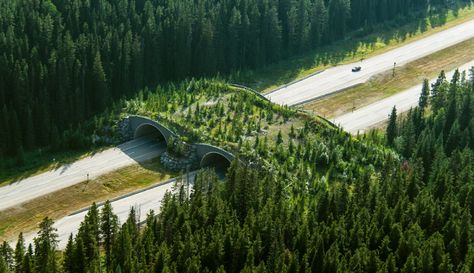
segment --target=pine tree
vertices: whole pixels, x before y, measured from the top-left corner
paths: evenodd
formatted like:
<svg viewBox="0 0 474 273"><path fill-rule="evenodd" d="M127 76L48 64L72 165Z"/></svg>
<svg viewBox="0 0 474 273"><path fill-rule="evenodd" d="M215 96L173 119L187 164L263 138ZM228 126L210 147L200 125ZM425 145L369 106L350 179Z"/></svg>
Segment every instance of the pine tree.
<svg viewBox="0 0 474 273"><path fill-rule="evenodd" d="M6 156L9 151L9 147L11 130L9 124L9 116L8 111L6 105L3 105L2 110L0 117L0 128L3 128L3 130L0 130L0 159L2 156Z"/></svg>
<svg viewBox="0 0 474 273"><path fill-rule="evenodd" d="M328 18L328 14L324 0L316 0L313 5L311 25L311 37L312 47L314 48L321 45L324 35L326 31Z"/></svg>
<svg viewBox="0 0 474 273"><path fill-rule="evenodd" d="M20 154L20 153L24 149L20 148L23 144L23 133L22 133L19 121L17 114L17 112L13 110L8 124L10 125L11 135L16 137L10 137L10 143L8 143L9 150L9 154L12 155L16 156Z"/></svg>
<svg viewBox="0 0 474 273"><path fill-rule="evenodd" d="M86 250L81 236L76 236L76 238L73 251L73 257L74 265L73 263L74 272L89 272L88 263L86 254ZM95 272L93 268L92 267L92 272Z"/></svg>
<svg viewBox="0 0 474 273"><path fill-rule="evenodd" d="M6 262L3 257L0 256L0 273L9 273L10 271Z"/></svg>
<svg viewBox="0 0 474 273"><path fill-rule="evenodd" d="M31 273L35 272L34 269L35 267L34 262L32 245L30 244L29 243L28 249L26 253L22 262L22 271L20 272L27 273Z"/></svg>
<svg viewBox="0 0 474 273"><path fill-rule="evenodd" d="M15 263L15 272L21 272L23 271L23 267L22 265L23 261L26 251L24 243L24 240L23 233L20 233L16 244L14 257Z"/></svg>
<svg viewBox="0 0 474 273"><path fill-rule="evenodd" d="M429 81L426 78L423 82L423 84L421 94L419 100L419 106L423 111L427 106L430 93Z"/></svg>
<svg viewBox="0 0 474 273"><path fill-rule="evenodd" d="M15 263L14 257L13 250L8 243L4 241L2 245L0 247L0 259L3 258L3 259L6 264L8 268L8 270L13 270L14 268L14 261Z"/></svg>
<svg viewBox="0 0 474 273"><path fill-rule="evenodd" d="M125 272L134 272L134 261L132 241L131 240L129 226L130 222L126 222L122 227L118 235L117 242L115 243L115 247L113 257L114 255L114 260L115 268L119 267Z"/></svg>
<svg viewBox="0 0 474 273"><path fill-rule="evenodd" d="M276 141L277 146L278 145L283 143L283 138L281 130L279 130Z"/></svg>
<svg viewBox="0 0 474 273"><path fill-rule="evenodd" d="M112 254L111 254L113 243L114 243L118 227L118 220L117 216L113 212L112 205L107 200L102 209L100 217L100 233L101 239L103 243L105 251L106 269L108 272L111 268L112 260Z"/></svg>
<svg viewBox="0 0 474 273"><path fill-rule="evenodd" d="M53 226L54 222L49 218L45 218L39 225L39 229L38 236L34 239L35 249L35 253L34 258L37 272L51 273L57 272L58 268L57 269L56 248L58 243L56 231L57 231Z"/></svg>
<svg viewBox="0 0 474 273"><path fill-rule="evenodd" d="M431 95L432 93L431 100L431 104L435 113L441 108L444 103L445 99L445 90L444 83L446 82L446 78L444 70L443 72L442 70L436 81L432 86Z"/></svg>
<svg viewBox="0 0 474 273"><path fill-rule="evenodd" d="M78 232L78 237L81 237L85 253L86 262L86 266L89 270L94 272L97 271L100 266L99 244L100 240L99 227L99 214L97 206L94 202L85 217L84 221L82 222Z"/></svg>
<svg viewBox="0 0 474 273"><path fill-rule="evenodd" d="M70 234L66 247L63 254L63 270L67 273L74 273L76 264L75 266L74 248L75 246L73 240L73 236L74 235Z"/></svg>
<svg viewBox="0 0 474 273"><path fill-rule="evenodd" d="M387 141L387 145L392 146L394 145L394 141L397 135L397 111L395 106L394 106L390 115L389 121L386 132Z"/></svg>
<svg viewBox="0 0 474 273"><path fill-rule="evenodd" d="M463 132L469 125L469 121L470 122L473 116L472 114L473 112L471 108L471 96L467 94L463 100L460 112L459 119L460 128Z"/></svg>
<svg viewBox="0 0 474 273"><path fill-rule="evenodd" d="M109 96L107 88L107 84L106 75L102 64L101 55L99 51L97 51L93 62L92 73L92 83L90 92L92 93L90 102L93 106L93 110L96 111L103 110L106 105L107 101L109 100Z"/></svg>
<svg viewBox="0 0 474 273"><path fill-rule="evenodd" d="M460 127L457 121L455 121L451 128L446 141L445 148L446 154L451 155L451 154L455 149L464 147L459 147L460 143L461 135Z"/></svg>

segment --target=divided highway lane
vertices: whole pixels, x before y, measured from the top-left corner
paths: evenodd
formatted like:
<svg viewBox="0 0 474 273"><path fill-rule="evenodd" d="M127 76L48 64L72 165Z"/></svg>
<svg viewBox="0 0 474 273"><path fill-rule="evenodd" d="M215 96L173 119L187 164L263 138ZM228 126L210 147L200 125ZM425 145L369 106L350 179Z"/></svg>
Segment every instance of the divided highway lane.
<svg viewBox="0 0 474 273"><path fill-rule="evenodd" d="M320 73L276 90L265 95L270 100L278 104L291 106L310 101L358 84L366 82L370 77L393 68L395 61L397 66L400 66L474 37L474 19L467 22L397 48L382 54L372 57L361 62L338 66L326 70ZM362 66L361 72L351 72L353 66Z"/></svg>
<svg viewBox="0 0 474 273"><path fill-rule="evenodd" d="M388 119L394 105L399 113L406 111L418 104L420 93L421 95L422 84L420 84L407 90L359 109L353 112L342 115L331 121L340 126L346 131L355 134L359 131L361 133L379 123ZM460 72L468 70L474 65L474 60L459 67ZM449 81L453 75L455 70L445 74ZM435 82L436 78L431 80L431 83Z"/></svg>
<svg viewBox="0 0 474 273"><path fill-rule="evenodd" d="M140 138L122 144L116 147L100 152L77 161L73 163L64 165L56 169L31 177L18 181L6 186L0 187L0 211L12 207L39 197L65 188L87 180L87 174L89 174L89 179L93 179L117 169L131 165L138 162L142 162L156 157L166 149L164 144L148 138Z"/></svg>
<svg viewBox="0 0 474 273"><path fill-rule="evenodd" d="M176 181L176 177L167 181L160 183L145 190L141 190L131 194L128 194L111 202L114 212L118 217L120 223L124 223L128 216L131 208L134 207L136 210L140 220L144 221L150 210L154 210L157 215L161 206L161 202L166 192L173 192L173 187ZM53 225L57 230L59 243L58 244L59 249L64 249L71 233L74 235L76 234L82 221L87 213L87 210L74 213L59 220ZM35 234L28 234L25 238L26 243L32 243ZM191 172L189 175L191 188L196 172ZM98 206L99 210L102 209L102 205Z"/></svg>

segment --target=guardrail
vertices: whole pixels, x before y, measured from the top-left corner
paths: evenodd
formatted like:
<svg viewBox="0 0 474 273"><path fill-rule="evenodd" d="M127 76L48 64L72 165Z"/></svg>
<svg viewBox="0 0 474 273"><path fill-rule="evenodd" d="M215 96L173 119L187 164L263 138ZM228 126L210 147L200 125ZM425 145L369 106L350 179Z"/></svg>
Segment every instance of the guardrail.
<svg viewBox="0 0 474 273"><path fill-rule="evenodd" d="M259 92L251 88L244 86L245 85L235 84L231 83L230 86L242 89L253 93L259 97L269 102L271 102L271 100L270 100ZM331 121L324 117L312 112L307 111L302 109L296 108L296 111L309 115L317 116L326 122L331 126L335 128L339 128L339 126L338 126ZM286 85L287 86L293 83L295 83L304 79L320 73L324 71L325 70L323 70L314 73L299 80ZM277 90L280 90L278 89L275 90L271 92L273 92ZM280 87L280 89L283 88L284 87Z"/></svg>
<svg viewBox="0 0 474 273"><path fill-rule="evenodd" d="M233 87L239 88L249 91L253 93L259 97L267 101L271 101L270 100L259 92L253 89L243 85L230 83L229 85Z"/></svg>
<svg viewBox="0 0 474 273"><path fill-rule="evenodd" d="M308 75L296 80L292 81L291 82L278 87L275 89L265 94L267 95L271 94L275 92L284 88L286 88L291 85L299 82L316 75L321 73L325 71L326 70L321 70L314 72Z"/></svg>

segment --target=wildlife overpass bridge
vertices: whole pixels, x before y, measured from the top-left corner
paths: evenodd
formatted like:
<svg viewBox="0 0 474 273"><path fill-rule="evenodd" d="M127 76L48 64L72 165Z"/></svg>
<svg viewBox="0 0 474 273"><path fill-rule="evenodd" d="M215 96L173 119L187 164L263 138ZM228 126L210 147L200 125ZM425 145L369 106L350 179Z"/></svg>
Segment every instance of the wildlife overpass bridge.
<svg viewBox="0 0 474 273"><path fill-rule="evenodd" d="M160 123L149 118L140 116L129 116L130 128L132 130L134 138L149 137L164 141L168 144L171 137L178 137L173 131ZM201 143L190 144L196 151L198 158L200 167L203 168L212 167L220 169L227 169L235 157L232 153L215 146Z"/></svg>

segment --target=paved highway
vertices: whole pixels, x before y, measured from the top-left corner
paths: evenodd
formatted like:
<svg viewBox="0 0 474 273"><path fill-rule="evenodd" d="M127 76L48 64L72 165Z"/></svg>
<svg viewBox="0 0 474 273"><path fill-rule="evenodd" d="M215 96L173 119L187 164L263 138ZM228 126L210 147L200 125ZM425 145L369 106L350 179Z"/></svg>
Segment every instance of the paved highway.
<svg viewBox="0 0 474 273"><path fill-rule="evenodd" d="M174 178L151 187L145 190L141 190L134 193L128 194L111 202L115 214L118 216L120 223L124 223L128 216L131 208L134 207L139 215L139 220L142 221L146 220L146 216L150 210L154 210L156 215L158 214L161 206L161 202L166 192L172 191L176 180L176 178ZM54 226L57 230L59 243L58 245L59 249L64 249L71 233L75 235L77 232L82 221L87 213L87 210L83 210L65 217L57 221ZM25 241L27 244L33 242L33 237L37 234L29 234L25 236ZM191 188L196 172L189 173L190 181ZM99 210L102 208L102 205L98 206ZM12 241L10 245L15 245Z"/></svg>
<svg viewBox="0 0 474 273"><path fill-rule="evenodd" d="M18 181L6 186L0 187L0 211L20 204L33 199L65 188L87 180L87 176L89 173L89 179L93 179L117 169L139 162L142 162L153 158L157 156L165 150L165 145L148 138L142 138L130 141L113 148L100 152L77 161L71 164L64 165L54 170L50 171Z"/></svg>
<svg viewBox="0 0 474 273"><path fill-rule="evenodd" d="M405 45L384 53L365 60L361 62L338 66L326 70L320 73L300 81L278 89L266 95L267 98L276 103L290 106L300 104L338 91L367 81L370 77L393 68L395 62L399 66L431 54L474 37L474 19L467 22ZM351 68L355 66L362 66L361 72L352 72Z"/></svg>
<svg viewBox="0 0 474 273"><path fill-rule="evenodd" d="M355 135L358 131L361 133L379 123L388 119L394 105L396 107L398 113L404 112L417 105L423 84L420 84L407 90L359 109L353 112L342 115L332 120L335 124L339 125L345 130ZM459 67L459 71L465 71L474 66L474 60ZM455 70L446 73L447 80L450 80ZM431 80L432 84L436 79L436 78Z"/></svg>

